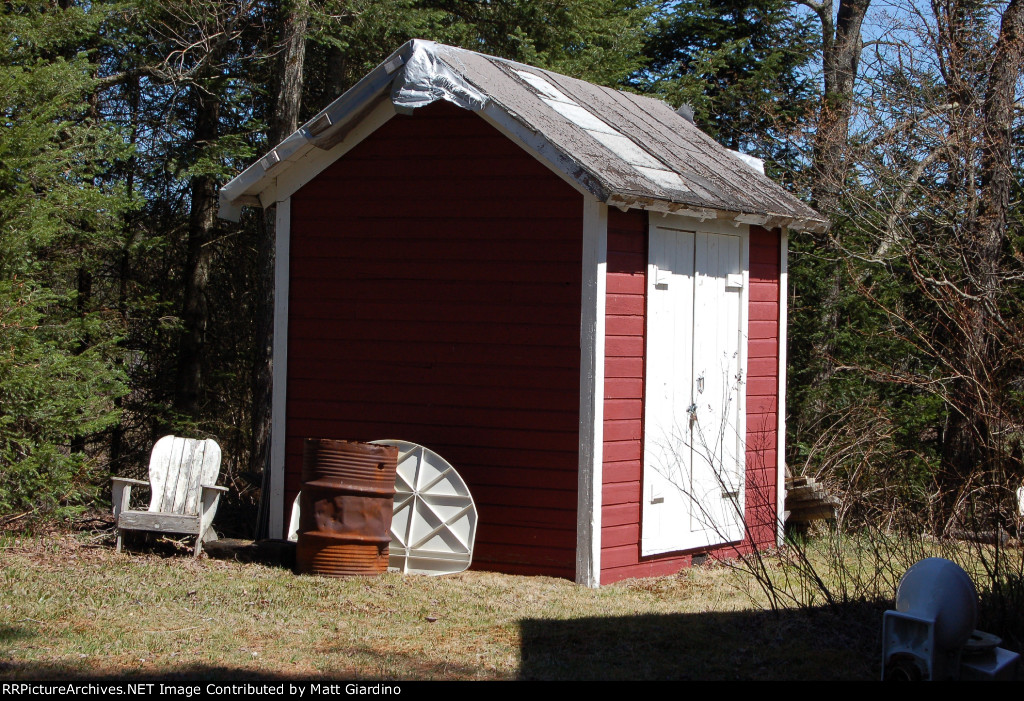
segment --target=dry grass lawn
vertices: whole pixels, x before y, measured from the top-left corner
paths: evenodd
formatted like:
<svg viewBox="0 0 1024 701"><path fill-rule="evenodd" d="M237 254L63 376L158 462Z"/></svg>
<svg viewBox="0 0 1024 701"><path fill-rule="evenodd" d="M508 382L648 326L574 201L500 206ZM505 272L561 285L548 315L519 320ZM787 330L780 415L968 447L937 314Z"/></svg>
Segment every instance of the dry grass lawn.
<svg viewBox="0 0 1024 701"><path fill-rule="evenodd" d="M747 575L721 564L698 567L670 577L632 581L593 590L560 579L471 572L436 578L390 574L368 579L332 579L295 575L286 569L205 558L194 560L183 550L157 546L116 555L110 533L0 537L0 679L118 678L123 679L448 679L878 679L881 611L876 608L771 612L760 606L758 589Z"/></svg>

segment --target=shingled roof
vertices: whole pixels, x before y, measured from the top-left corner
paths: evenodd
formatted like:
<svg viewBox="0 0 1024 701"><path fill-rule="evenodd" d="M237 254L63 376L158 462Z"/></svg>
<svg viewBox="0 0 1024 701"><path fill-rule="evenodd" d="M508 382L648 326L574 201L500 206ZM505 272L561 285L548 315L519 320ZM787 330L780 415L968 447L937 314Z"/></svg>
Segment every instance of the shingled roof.
<svg viewBox="0 0 1024 701"><path fill-rule="evenodd" d="M423 40L413 40L406 44L334 102L221 189L221 216L236 220L241 206L273 203L276 177L307 160L312 149L323 151L336 147L372 109L388 98L397 113L407 113L438 100L445 100L477 113L577 187L609 205L625 209L638 208L799 230L823 231L828 226L824 218L760 172L757 161L724 148L662 101L608 88L508 60Z"/></svg>

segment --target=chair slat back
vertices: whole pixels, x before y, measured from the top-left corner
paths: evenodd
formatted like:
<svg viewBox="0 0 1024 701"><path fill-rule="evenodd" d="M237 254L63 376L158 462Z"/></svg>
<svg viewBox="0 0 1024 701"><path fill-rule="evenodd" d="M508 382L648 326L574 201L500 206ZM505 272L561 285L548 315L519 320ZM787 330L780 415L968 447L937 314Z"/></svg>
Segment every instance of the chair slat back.
<svg viewBox="0 0 1024 701"><path fill-rule="evenodd" d="M165 436L156 443L153 449L149 468L152 496L149 511L154 512L199 515L201 484L214 485L219 475L221 452L218 444L212 439L204 440Z"/></svg>

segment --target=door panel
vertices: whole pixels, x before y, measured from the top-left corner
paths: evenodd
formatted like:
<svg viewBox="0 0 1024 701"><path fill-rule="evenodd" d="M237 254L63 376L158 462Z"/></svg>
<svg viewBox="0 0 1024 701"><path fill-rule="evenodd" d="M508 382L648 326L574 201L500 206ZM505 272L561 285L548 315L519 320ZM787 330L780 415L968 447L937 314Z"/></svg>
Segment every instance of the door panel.
<svg viewBox="0 0 1024 701"><path fill-rule="evenodd" d="M700 233L696 237L695 259L694 350L692 397L694 414L689 435L692 448L691 482L694 499L691 509L691 533L706 531L708 543L738 540L742 534L742 521L739 507L743 476L739 408L743 379L740 369L740 316L742 299L741 240L740 236Z"/></svg>
<svg viewBox="0 0 1024 701"><path fill-rule="evenodd" d="M647 347L644 446L644 482L641 550L644 555L725 543L742 538L744 394L744 272L746 239L743 235L687 231L658 226L651 228L648 278Z"/></svg>
<svg viewBox="0 0 1024 701"><path fill-rule="evenodd" d="M682 492L689 490L688 477L689 450L682 432L689 419L689 378L692 367L693 285L694 263L694 232L657 229L661 234L651 236L649 254L645 407L645 465L642 522L643 554L675 550L674 535L687 529L687 510L683 509Z"/></svg>

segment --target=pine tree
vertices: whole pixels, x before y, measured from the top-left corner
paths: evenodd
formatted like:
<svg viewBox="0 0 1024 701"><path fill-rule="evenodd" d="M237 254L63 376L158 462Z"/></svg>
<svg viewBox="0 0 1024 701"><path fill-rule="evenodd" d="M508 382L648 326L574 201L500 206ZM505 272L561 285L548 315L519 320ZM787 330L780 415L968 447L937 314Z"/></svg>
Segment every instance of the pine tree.
<svg viewBox="0 0 1024 701"><path fill-rule="evenodd" d="M0 58L0 109L5 125L0 135L0 512L45 512L81 502L95 485L96 462L84 451L85 439L118 420L113 401L126 390L117 366L120 320L97 304L92 294L93 277L102 275L104 263L117 248L120 216L134 205L124 187L108 180L111 165L127 155L119 131L97 119L94 109L96 67L89 55L106 8L102 2L88 5L6 4L0 14L0 30L9 48Z"/></svg>
<svg viewBox="0 0 1024 701"><path fill-rule="evenodd" d="M789 151L789 133L809 118L817 90L809 70L820 41L811 21L795 12L793 5L782 0L690 0L662 4L644 49L650 60L646 67L633 77L638 90L660 94L673 105L690 104L697 124L724 145L774 161L793 161L797 155Z"/></svg>

